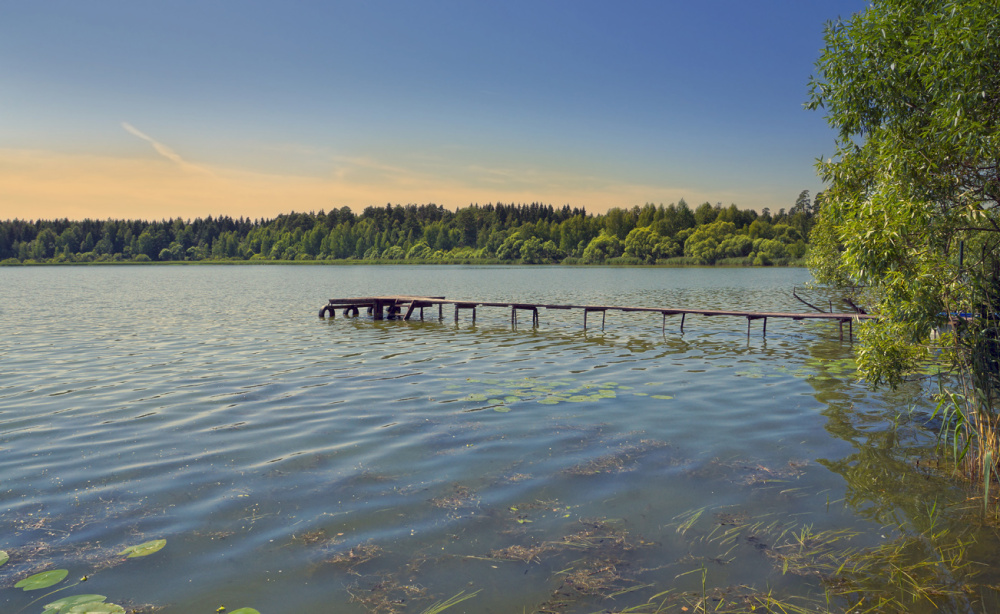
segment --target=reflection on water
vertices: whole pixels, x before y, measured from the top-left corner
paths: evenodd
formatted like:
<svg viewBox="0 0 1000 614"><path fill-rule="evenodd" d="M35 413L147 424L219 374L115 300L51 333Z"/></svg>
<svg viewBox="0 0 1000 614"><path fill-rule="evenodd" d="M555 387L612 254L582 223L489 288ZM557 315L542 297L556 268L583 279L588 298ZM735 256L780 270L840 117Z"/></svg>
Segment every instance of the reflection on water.
<svg viewBox="0 0 1000 614"><path fill-rule="evenodd" d="M927 407L917 390L875 395L853 380L849 346L838 341L835 323L770 322L766 339L740 319L687 317L683 336L670 318L663 332L659 314L609 313L605 329L582 329L582 313L542 310L540 326L511 329L508 310L481 308L475 324L447 313L421 321L317 320L314 313L332 296L418 294L489 300L799 311L790 289L808 281L802 270L429 267L113 267L0 269L0 317L6 334L0 339L0 525L10 561L0 569L3 587L49 565L90 577L84 588L119 603L156 605L171 613L251 606L263 611L416 612L458 595L451 612L644 610L647 599L670 588L669 608L693 607L705 589L718 604L752 604L757 592L823 596L818 566L838 548L875 548L903 532L925 532L928 502L941 501L938 511L960 505L963 494L927 467L933 435L921 426ZM155 537L168 540L163 551L125 563L115 553ZM17 611L32 596L4 587L4 610ZM804 542L824 544L825 552L803 548Z"/></svg>

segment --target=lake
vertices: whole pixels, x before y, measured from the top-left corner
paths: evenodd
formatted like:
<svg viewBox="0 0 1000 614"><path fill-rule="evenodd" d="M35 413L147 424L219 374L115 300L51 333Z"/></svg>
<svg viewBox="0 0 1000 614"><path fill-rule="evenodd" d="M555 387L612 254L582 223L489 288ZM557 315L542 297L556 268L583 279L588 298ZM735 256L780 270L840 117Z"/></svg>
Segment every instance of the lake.
<svg viewBox="0 0 1000 614"><path fill-rule="evenodd" d="M423 322L316 316L330 297L410 294L481 300L804 312L790 292L811 279L803 269L408 266L95 266L0 268L0 548L11 555L0 571L2 611L40 612L46 602L77 593L99 593L115 603L172 614L252 607L264 614L299 612L423 612L445 599L468 597L449 612L536 612L654 611L648 599L663 592L664 611L689 611L704 597L717 606L771 592L780 597L825 599L819 570L836 549L870 549L923 530L943 508L962 505L963 492L930 470L934 433L924 425L932 407L920 386L876 394L855 380L850 342L839 340L836 323L770 320L766 337L742 318L706 317L668 318L664 332L659 314L608 313L604 330L593 313L584 331L581 311L541 311L537 329L526 316L513 330L506 309L479 308L476 321L428 308ZM32 573L53 567L70 570L60 589L86 575L87 582L28 605L46 590L23 592L12 584ZM167 543L158 553L125 560L122 549L159 538ZM988 548L978 560L996 563Z"/></svg>

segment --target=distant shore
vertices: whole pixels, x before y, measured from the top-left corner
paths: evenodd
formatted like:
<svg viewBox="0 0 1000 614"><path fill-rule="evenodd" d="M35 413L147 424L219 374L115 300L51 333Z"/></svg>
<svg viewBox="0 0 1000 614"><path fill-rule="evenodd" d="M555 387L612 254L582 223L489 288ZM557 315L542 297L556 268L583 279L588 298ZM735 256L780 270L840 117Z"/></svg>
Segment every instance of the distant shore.
<svg viewBox="0 0 1000 614"><path fill-rule="evenodd" d="M756 265L744 258L733 258L711 264L687 262L688 258L674 258L654 263L632 262L614 262L592 263L563 261L546 263L527 263L515 261L460 259L452 260L384 260L340 259L320 260L210 259L191 261L115 260L85 261L44 261L8 259L0 262L0 267L100 266L104 265L119 266L166 266L233 265L322 266L326 265L333 266L403 266L426 265L445 266L456 265L497 266L543 266L649 268L738 268L743 267L766 268L800 268L806 266L805 259L797 259L765 265Z"/></svg>

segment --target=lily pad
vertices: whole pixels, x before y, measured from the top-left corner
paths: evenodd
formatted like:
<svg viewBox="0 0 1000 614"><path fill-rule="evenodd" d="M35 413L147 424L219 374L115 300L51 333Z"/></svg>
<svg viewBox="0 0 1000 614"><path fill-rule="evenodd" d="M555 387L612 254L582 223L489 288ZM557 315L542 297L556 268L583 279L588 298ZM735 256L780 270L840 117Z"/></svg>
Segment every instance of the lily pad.
<svg viewBox="0 0 1000 614"><path fill-rule="evenodd" d="M503 405L498 405L500 406L493 407L494 411L502 413L506 413L511 411L511 408Z"/></svg>
<svg viewBox="0 0 1000 614"><path fill-rule="evenodd" d="M128 558L133 558L146 556L159 551L166 545L166 539L159 539L146 542L142 544L131 546L118 553L120 555L128 555Z"/></svg>
<svg viewBox="0 0 1000 614"><path fill-rule="evenodd" d="M58 613L64 612L75 606L83 604L95 604L102 603L106 600L106 596L95 594L86 594L84 595L79 595L63 598L45 605L43 609L43 614Z"/></svg>
<svg viewBox="0 0 1000 614"><path fill-rule="evenodd" d="M504 402L507 403L512 403L520 401L521 399L520 397L512 395L509 395L504 397Z"/></svg>
<svg viewBox="0 0 1000 614"><path fill-rule="evenodd" d="M480 402L486 401L487 399L486 395L482 394L470 394L466 399L467 401Z"/></svg>
<svg viewBox="0 0 1000 614"><path fill-rule="evenodd" d="M125 614L126 610L121 606L111 603L101 603L88 603L75 606L66 611L66 614Z"/></svg>
<svg viewBox="0 0 1000 614"><path fill-rule="evenodd" d="M21 588L25 591L40 589L49 587L65 579L69 572L65 569L60 569L56 570L52 570L35 574L16 583L14 588Z"/></svg>
<svg viewBox="0 0 1000 614"><path fill-rule="evenodd" d="M503 399L495 398L489 398L487 402L492 405L501 405L504 403Z"/></svg>
<svg viewBox="0 0 1000 614"><path fill-rule="evenodd" d="M9 556L7 552L5 551L0 551L0 567L4 564L9 560Z"/></svg>
<svg viewBox="0 0 1000 614"><path fill-rule="evenodd" d="M485 390L485 394L491 396L496 396L504 394L505 390L497 388L492 388Z"/></svg>
<svg viewBox="0 0 1000 614"><path fill-rule="evenodd" d="M651 398L663 400L669 400L674 398L673 396L667 395L651 395Z"/></svg>
<svg viewBox="0 0 1000 614"><path fill-rule="evenodd" d="M240 608L229 613L231 614L261 614L258 610L251 608Z"/></svg>
<svg viewBox="0 0 1000 614"><path fill-rule="evenodd" d="M567 400L560 397L549 397L543 398L536 401L541 404L552 405L558 404Z"/></svg>

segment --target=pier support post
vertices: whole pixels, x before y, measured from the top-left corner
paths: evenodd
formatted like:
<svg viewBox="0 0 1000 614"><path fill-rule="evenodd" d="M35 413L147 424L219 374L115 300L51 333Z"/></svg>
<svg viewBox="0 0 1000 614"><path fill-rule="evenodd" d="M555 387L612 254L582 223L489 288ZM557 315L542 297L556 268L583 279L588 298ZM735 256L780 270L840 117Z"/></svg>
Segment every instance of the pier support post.
<svg viewBox="0 0 1000 614"><path fill-rule="evenodd" d="M439 321L444 319L443 318L443 303L438 303L439 313Z"/></svg>
<svg viewBox="0 0 1000 614"><path fill-rule="evenodd" d="M682 317L680 327L680 331L683 335L684 329L684 324L686 316L686 313L681 313Z"/></svg>
<svg viewBox="0 0 1000 614"><path fill-rule="evenodd" d="M766 336L766 332L767 320L766 316L758 315L747 315L748 324L747 333L748 339L750 335L750 325L753 320L759 319L763 319L763 336Z"/></svg>
<svg viewBox="0 0 1000 614"><path fill-rule="evenodd" d="M602 314L602 330L604 330L606 314L606 309L602 308L590 308L584 307L584 329L588 328L587 327L587 314L592 311L600 311Z"/></svg>

